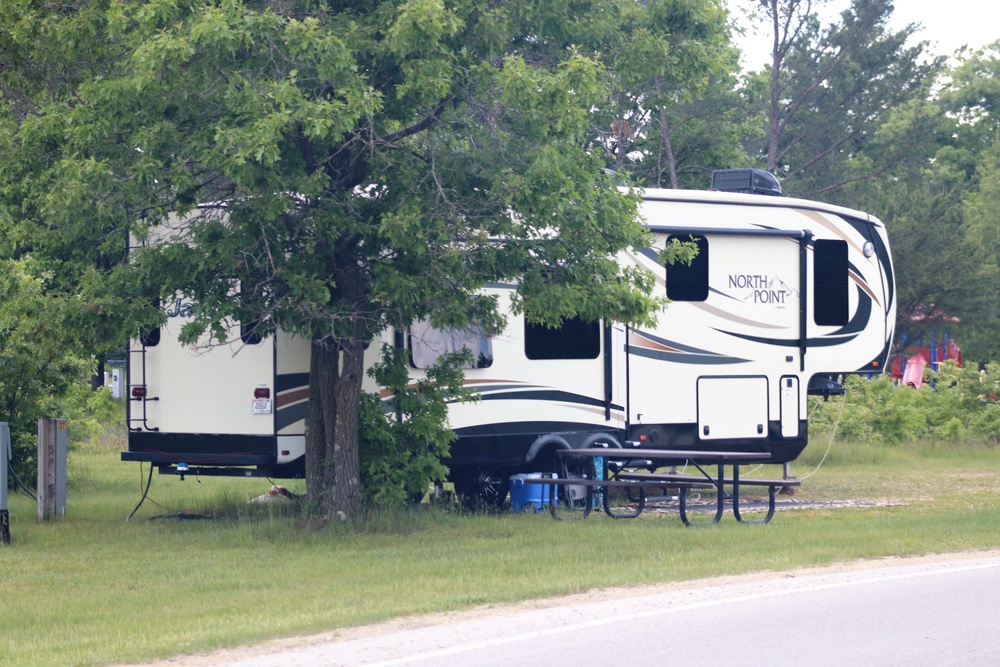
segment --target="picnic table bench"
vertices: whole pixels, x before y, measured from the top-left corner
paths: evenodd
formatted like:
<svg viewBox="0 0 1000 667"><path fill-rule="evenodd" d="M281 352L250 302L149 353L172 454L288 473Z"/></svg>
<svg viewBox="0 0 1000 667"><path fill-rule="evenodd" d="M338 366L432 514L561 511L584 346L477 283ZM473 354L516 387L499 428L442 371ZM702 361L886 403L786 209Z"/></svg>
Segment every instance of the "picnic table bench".
<svg viewBox="0 0 1000 667"><path fill-rule="evenodd" d="M764 463L770 454L755 452L740 452L599 448L563 449L557 452L561 462L562 475L558 477L524 479L524 483L549 485L550 512L554 518L561 519L557 492L559 487L584 487L585 497L577 518L586 518L594 505L595 494L599 492L604 512L613 518L635 518L646 508L646 487L655 486L679 489L679 513L684 525L717 524L723 515L725 503L731 500L734 517L741 523L767 523L773 518L777 489L798 488L798 480L745 478L740 476L740 466L749 463ZM747 519L740 513L740 490L742 486L767 487L769 491L767 512L763 519ZM717 495L715 513L711 521L701 522L690 521L688 504L688 492L694 489L715 489ZM618 488L626 490L636 506L628 512L617 511L611 506L609 490ZM668 473L655 472L658 467L692 465L700 474ZM589 475L570 475L568 462L572 459L589 465ZM603 474L595 474L597 459L604 461ZM707 473L704 465L716 465L716 474ZM733 469L730 477L725 474L726 465ZM726 491L727 486L732 487L732 494Z"/></svg>
<svg viewBox="0 0 1000 667"><path fill-rule="evenodd" d="M739 465L735 465L733 477L724 477L721 481L723 486L732 486L732 491L728 498L732 503L732 510L736 520L745 523L766 523L770 521L775 511L776 495L779 489L799 488L800 480L783 479L741 478L738 472ZM691 523L687 518L687 499L688 491L693 488L704 488L705 477L696 475L647 473L630 471L622 471L616 478L628 482L660 485L679 489L679 512L683 521L687 524ZM742 486L768 487L768 506L766 515L761 519L745 519L740 512L740 490ZM717 504L717 513L713 523L718 521L722 515L722 502ZM719 489L718 479L707 485ZM725 492L719 492L719 498L727 500Z"/></svg>

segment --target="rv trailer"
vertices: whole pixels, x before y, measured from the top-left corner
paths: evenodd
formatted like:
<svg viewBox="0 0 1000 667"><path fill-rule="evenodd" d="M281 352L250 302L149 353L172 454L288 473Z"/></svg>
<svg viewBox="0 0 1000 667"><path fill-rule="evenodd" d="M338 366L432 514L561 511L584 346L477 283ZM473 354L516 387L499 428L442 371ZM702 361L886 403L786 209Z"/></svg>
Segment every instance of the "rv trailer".
<svg viewBox="0 0 1000 667"><path fill-rule="evenodd" d="M619 260L648 269L655 276L657 293L671 300L653 327L634 327L615 322L568 320L558 330L539 326L511 314L505 332L489 339L466 332L441 331L419 322L405 331L386 331L382 341L410 349L411 378L418 381L442 352L469 346L479 362L465 371L465 384L480 400L449 405L449 426L457 435L447 462L458 493L502 503L510 474L555 470L555 453L558 449L639 444L648 448L761 453L763 462L792 462L807 445L807 395L841 393L837 378L848 373L879 373L885 370L892 340L896 301L891 257L883 223L868 214L827 204L759 193L759 172L754 172L753 187L740 192L646 189L639 211L655 240L652 248L626 252ZM160 331L129 342L129 441L122 460L150 462L169 475L195 467L219 474L284 477L302 476L304 469L304 420L309 394L309 342L280 332L262 340L244 337L207 350L181 346L176 340L187 313L182 296L176 298ZM691 264L663 265L657 254L671 238L694 240L700 252ZM510 303L513 285L491 285L483 290L497 294L503 307ZM371 345L372 363L379 346Z"/></svg>

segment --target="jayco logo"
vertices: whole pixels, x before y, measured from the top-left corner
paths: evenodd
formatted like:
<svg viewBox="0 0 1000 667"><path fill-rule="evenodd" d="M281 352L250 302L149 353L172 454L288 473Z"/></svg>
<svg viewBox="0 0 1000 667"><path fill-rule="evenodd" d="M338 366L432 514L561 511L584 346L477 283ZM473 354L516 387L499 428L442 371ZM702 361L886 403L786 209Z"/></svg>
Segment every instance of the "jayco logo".
<svg viewBox="0 0 1000 667"><path fill-rule="evenodd" d="M782 280L776 276L769 276L765 274L729 274L728 279L728 288L736 290L745 290L742 301L758 304L768 304L782 306L786 304L786 300L794 294L793 290Z"/></svg>
<svg viewBox="0 0 1000 667"><path fill-rule="evenodd" d="M166 309L166 314L168 318L178 317L185 318L190 317L194 302L190 300L185 301L183 297L179 297Z"/></svg>

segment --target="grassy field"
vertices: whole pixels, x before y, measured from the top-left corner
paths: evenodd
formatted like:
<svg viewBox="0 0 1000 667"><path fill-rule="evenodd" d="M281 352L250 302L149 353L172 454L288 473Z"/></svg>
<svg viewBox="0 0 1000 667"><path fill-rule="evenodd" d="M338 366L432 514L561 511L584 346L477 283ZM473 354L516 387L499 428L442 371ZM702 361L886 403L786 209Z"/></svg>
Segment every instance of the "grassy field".
<svg viewBox="0 0 1000 667"><path fill-rule="evenodd" d="M0 547L3 600L0 611L0 665L94 665L133 662L375 622L393 617L580 592L598 588L669 582L717 575L821 565L867 558L914 555L1000 547L1000 448L976 447L835 445L821 469L804 481L796 500L889 500L899 504L857 509L811 509L782 512L767 526L737 525L729 515L717 527L686 529L675 515L649 515L634 521L612 521L600 513L583 522L554 522L546 515L476 515L445 508L373 516L364 526L315 526L293 508L246 503L269 488L265 480L154 477L149 499L130 522L124 520L138 501L145 478L137 464L119 463L116 449L90 448L72 453L67 517L43 525L35 521L35 504L21 493L10 497L12 545ZM797 477L810 474L824 453L825 443L812 445L791 470ZM214 515L205 520L150 519L179 512Z"/></svg>

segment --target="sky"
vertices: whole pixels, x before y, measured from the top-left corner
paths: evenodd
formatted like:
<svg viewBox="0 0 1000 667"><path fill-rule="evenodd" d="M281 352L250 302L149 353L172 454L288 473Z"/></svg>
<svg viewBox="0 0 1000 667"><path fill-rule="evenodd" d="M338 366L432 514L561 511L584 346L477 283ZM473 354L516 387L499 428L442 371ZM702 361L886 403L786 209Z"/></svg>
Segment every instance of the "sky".
<svg viewBox="0 0 1000 667"><path fill-rule="evenodd" d="M930 49L936 55L950 55L963 44L978 48L1000 39L1000 21L995 20L998 14L992 2L981 0L895 0L893 17L889 25L897 30L909 23L918 23L923 26L918 35L919 39L931 42ZM756 36L749 35L737 41L744 52L756 54L748 59L748 65L765 62L769 58L770 44L770 35ZM822 9L828 16L833 17L850 5L850 0L829 0ZM752 0L726 0L734 14L738 13L736 8L750 4Z"/></svg>

